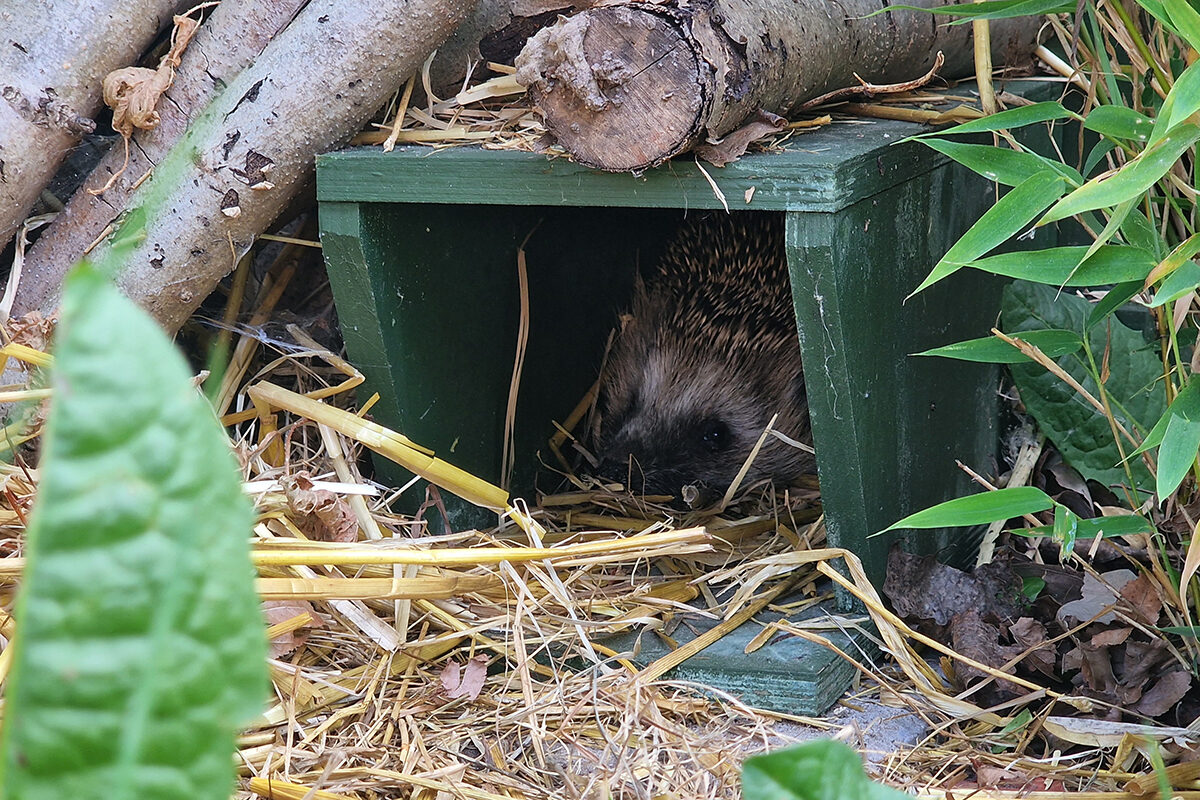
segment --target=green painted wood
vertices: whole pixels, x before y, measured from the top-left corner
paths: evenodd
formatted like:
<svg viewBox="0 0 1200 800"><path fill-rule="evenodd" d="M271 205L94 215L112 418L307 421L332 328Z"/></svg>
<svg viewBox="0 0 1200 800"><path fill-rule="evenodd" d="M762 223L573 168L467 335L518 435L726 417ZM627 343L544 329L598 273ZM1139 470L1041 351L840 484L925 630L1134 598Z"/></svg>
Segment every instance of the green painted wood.
<svg viewBox="0 0 1200 800"><path fill-rule="evenodd" d="M560 157L551 159L542 154L463 147L435 151L414 145L383 154L381 148L356 148L317 157L319 202L504 204L519 205L717 209L723 206L695 161L690 156L671 161L640 176L596 172ZM891 146L925 129L919 125L894 121L836 123L795 137L785 152L742 159L722 168L704 167L722 192L731 210L796 210L833 213L864 198L944 164L945 158L922 146ZM1007 85L1007 90L1046 100L1057 90L1052 84L1018 80Z"/></svg>
<svg viewBox="0 0 1200 800"><path fill-rule="evenodd" d="M693 682L731 693L753 707L793 714L816 716L822 714L840 698L856 671L850 663L828 648L798 637L780 634L752 652L746 652L753 638L761 633L763 626L782 619L782 614L767 611L757 616L752 624L743 625L687 660L666 675L667 679ZM653 630L642 630L605 639L605 645L630 658L635 665L644 666L670 653L673 648ZM844 652L858 656L865 652L873 655L879 651L866 633L848 626L845 631L823 629L819 632ZM720 620L693 616L669 632L676 645L682 647L719 624ZM832 602L825 602L789 619L799 625L810 620L826 621L835 610Z"/></svg>

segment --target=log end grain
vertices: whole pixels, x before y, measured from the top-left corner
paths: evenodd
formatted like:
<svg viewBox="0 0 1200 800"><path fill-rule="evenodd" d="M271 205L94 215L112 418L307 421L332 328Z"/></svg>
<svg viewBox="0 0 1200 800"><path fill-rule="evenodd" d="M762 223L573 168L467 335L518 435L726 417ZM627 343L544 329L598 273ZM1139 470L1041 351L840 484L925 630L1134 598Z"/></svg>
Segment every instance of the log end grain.
<svg viewBox="0 0 1200 800"><path fill-rule="evenodd" d="M637 170L656 165L689 146L699 126L706 98L702 75L706 67L678 26L669 16L629 7L600 8L561 22L533 36L517 59L518 79L529 87L534 103L542 110L550 133L582 164L613 172Z"/></svg>

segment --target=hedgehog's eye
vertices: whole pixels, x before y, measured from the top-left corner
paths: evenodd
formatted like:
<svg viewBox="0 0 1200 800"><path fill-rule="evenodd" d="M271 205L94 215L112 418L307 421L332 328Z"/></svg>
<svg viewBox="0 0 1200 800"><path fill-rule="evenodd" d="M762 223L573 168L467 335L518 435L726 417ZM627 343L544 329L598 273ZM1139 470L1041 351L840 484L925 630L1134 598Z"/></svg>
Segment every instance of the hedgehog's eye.
<svg viewBox="0 0 1200 800"><path fill-rule="evenodd" d="M724 451L732 444L730 428L719 419L710 419L703 422L700 428L701 440L706 448L714 453Z"/></svg>

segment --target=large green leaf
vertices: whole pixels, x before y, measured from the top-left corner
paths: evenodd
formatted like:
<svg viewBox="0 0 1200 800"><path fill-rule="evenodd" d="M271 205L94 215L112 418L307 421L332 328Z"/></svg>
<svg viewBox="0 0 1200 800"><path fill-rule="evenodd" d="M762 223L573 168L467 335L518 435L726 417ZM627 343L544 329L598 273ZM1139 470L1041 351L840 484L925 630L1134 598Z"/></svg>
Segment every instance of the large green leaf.
<svg viewBox="0 0 1200 800"><path fill-rule="evenodd" d="M1186 0L1162 0L1163 7L1170 17L1176 29L1193 49L1200 50L1200 12Z"/></svg>
<svg viewBox="0 0 1200 800"><path fill-rule="evenodd" d="M1032 360L1016 347L997 337L991 336L959 342L913 354L917 356L936 356L974 362L1011 364ZM1048 356L1053 358L1075 352L1083 346L1079 334L1072 331L1050 330L1021 332L1016 338L1035 346Z"/></svg>
<svg viewBox="0 0 1200 800"><path fill-rule="evenodd" d="M976 260L1023 230L1032 220L1066 191L1068 183L1060 174L1044 170L1033 175L1011 190L981 216L954 244L912 294L916 294Z"/></svg>
<svg viewBox="0 0 1200 800"><path fill-rule="evenodd" d="M1067 461L1086 477L1108 484L1129 483L1120 462L1121 458L1107 419L1060 379L1037 364L1014 364L1011 371L1024 403L1044 433L1055 443ZM1161 360L1139 332L1131 330L1110 316L1105 324L1094 325L1086 335L1098 363L1111 336L1110 373L1106 386L1117 418L1129 429L1145 430L1164 413L1165 403L1157 382L1161 377ZM1038 330L1053 328L1084 333L1093 306L1088 301L1050 286L1017 281L1005 289L1001 320L1006 331ZM1099 397L1097 385L1089 371L1083 352L1057 358L1057 362L1094 396ZM1152 485L1148 471L1141 463L1131 461L1130 466L1139 487L1149 490Z"/></svg>
<svg viewBox="0 0 1200 800"><path fill-rule="evenodd" d="M742 796L744 800L903 800L909 796L895 789L872 782L866 777L859 756L845 744L832 740L820 740L746 759L743 765L742 782Z"/></svg>
<svg viewBox="0 0 1200 800"><path fill-rule="evenodd" d="M1055 503L1043 491L1034 487L1023 486L983 492L950 500L910 515L888 527L885 531L910 528L921 529L969 526L994 522L1050 509Z"/></svg>
<svg viewBox="0 0 1200 800"><path fill-rule="evenodd" d="M1179 125L1113 174L1105 178L1092 179L1063 198L1038 223L1046 224L1088 211L1114 206L1141 195L1163 177L1200 137L1200 126L1188 123Z"/></svg>
<svg viewBox="0 0 1200 800"><path fill-rule="evenodd" d="M45 430L40 488L27 537L28 562L17 603L14 660L7 687L0 764L4 797L15 799L130 800L227 799L233 785L234 727L260 711L267 691L264 629L247 548L254 517L225 437L212 412L194 388L183 360L154 322L91 268L81 267L68 276L55 350L54 397Z"/></svg>

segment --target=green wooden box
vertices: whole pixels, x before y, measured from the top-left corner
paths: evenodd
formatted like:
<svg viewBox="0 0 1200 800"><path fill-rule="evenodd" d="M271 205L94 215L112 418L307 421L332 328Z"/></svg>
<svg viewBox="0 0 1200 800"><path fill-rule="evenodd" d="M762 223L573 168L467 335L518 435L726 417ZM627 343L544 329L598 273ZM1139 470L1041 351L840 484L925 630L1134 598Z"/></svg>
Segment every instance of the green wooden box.
<svg viewBox="0 0 1200 800"><path fill-rule="evenodd" d="M605 339L627 301L637 263L652 263L671 229L688 210L721 208L722 202L694 160L678 159L640 176L598 173L562 159L505 150L402 148L388 155L373 147L323 155L317 166L322 242L349 356L382 397L374 416L459 466L494 482L500 475L503 422L517 334L518 308L517 250L526 238L532 321L517 420L517 492L530 490L546 440L595 379ZM868 537L910 512L974 490L954 459L990 471L997 447L997 373L987 366L908 356L913 352L988 333L998 311L1001 282L967 269L906 302L905 298L961 233L995 201L995 187L918 143L900 141L926 129L908 122L838 123L796 138L783 153L750 155L721 169L706 167L732 212L785 214L787 247L829 542L856 552L879 584L893 537ZM790 710L820 711L850 674L823 657L811 668L813 685L778 703ZM949 535L923 532L913 540L921 550L954 550ZM729 686L753 684L754 665L738 662ZM1040 100L1048 87L1031 83L1006 87ZM481 522L470 507L458 504L456 525Z"/></svg>

